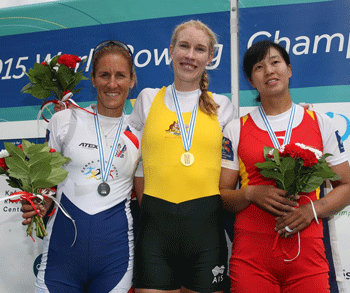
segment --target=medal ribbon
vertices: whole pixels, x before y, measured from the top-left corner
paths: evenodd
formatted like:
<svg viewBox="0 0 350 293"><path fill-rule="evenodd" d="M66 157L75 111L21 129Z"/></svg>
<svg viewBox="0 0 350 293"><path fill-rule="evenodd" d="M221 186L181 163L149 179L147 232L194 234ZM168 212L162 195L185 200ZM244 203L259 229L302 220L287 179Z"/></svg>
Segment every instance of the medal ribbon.
<svg viewBox="0 0 350 293"><path fill-rule="evenodd" d="M96 132L98 144L98 148L100 160L101 173L102 181L105 182L108 180L109 172L111 169L112 164L121 133L124 118L122 113L119 123L116 135L113 142L111 151L106 165L103 145L101 131L99 120L97 112L97 106L95 111L96 115L94 115L94 119Z"/></svg>
<svg viewBox="0 0 350 293"><path fill-rule="evenodd" d="M192 112L189 128L188 133L187 134L186 129L179 103L174 84L172 84L172 95L175 107L177 117L180 128L180 131L183 144L185 151L188 152L192 146L193 136L196 119L198 107L198 101L196 104Z"/></svg>
<svg viewBox="0 0 350 293"><path fill-rule="evenodd" d="M258 109L269 134L270 137L275 148L280 148L280 144L272 128L264 111L262 106L260 105ZM285 145L289 144L291 137L292 129L295 116L296 108L296 106L293 102L291 111L285 136L283 143L283 145Z"/></svg>

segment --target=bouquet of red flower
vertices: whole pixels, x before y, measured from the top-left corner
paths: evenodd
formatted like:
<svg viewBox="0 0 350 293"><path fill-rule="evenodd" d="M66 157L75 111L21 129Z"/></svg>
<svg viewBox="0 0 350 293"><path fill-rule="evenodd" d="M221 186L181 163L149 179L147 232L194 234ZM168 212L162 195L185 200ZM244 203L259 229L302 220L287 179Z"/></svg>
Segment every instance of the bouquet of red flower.
<svg viewBox="0 0 350 293"><path fill-rule="evenodd" d="M14 202L22 200L26 200L31 203L37 214L33 219L31 223L27 228L27 235L32 237L33 225L36 224L36 236L42 237L47 235L41 215L37 210L34 203L35 201L45 205L44 200L49 190L66 179L68 172L60 167L70 161L70 159L62 156L60 153L49 147L47 143L41 144L35 144L23 139L22 144L17 146L11 143L4 143L6 149L0 152L0 174L4 174L8 177L7 181L10 186L21 190L20 192L12 193L10 201Z"/></svg>
<svg viewBox="0 0 350 293"><path fill-rule="evenodd" d="M48 97L53 95L57 100L64 100L64 97L69 98L72 94L80 91L81 89L75 89L81 80L88 80L82 73L83 69L79 71L78 70L84 62L78 56L65 54L63 55L58 55L49 60L39 63L35 63L33 69L30 69L26 74L31 82L23 87L21 91L24 93L28 93L39 99L46 100Z"/></svg>
<svg viewBox="0 0 350 293"><path fill-rule="evenodd" d="M340 179L341 177L332 171L325 159L332 154L322 154L322 152L318 150L299 143L284 145L278 149L264 146L264 154L265 162L254 164L261 170L260 173L265 177L275 179L276 185L279 188L287 191L287 195L296 195L302 192L308 193L315 190L327 179L334 181Z"/></svg>

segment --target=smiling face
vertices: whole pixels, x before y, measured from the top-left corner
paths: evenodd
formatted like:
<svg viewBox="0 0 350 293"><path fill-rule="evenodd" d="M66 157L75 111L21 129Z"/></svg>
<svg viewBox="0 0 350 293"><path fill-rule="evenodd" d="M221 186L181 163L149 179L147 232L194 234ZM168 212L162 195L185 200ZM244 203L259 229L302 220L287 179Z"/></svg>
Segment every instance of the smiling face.
<svg viewBox="0 0 350 293"><path fill-rule="evenodd" d="M105 116L114 117L120 117L122 114L123 108L130 89L134 86L136 78L135 74L132 74L127 59L119 52L109 52L102 55L97 61L94 72L91 73L92 82L97 91L97 103L98 113Z"/></svg>
<svg viewBox="0 0 350 293"><path fill-rule="evenodd" d="M291 65L287 65L281 54L278 50L271 46L265 57L260 61L253 65L250 81L251 85L256 88L260 95L261 99L268 97L282 97L288 95L289 97L289 78L292 76Z"/></svg>
<svg viewBox="0 0 350 293"><path fill-rule="evenodd" d="M206 66L210 63L213 58L213 52L210 48L210 38L204 31L193 26L188 26L178 32L178 34L175 43L170 46L170 55L172 59L174 72L174 82L177 90L188 91L199 89L199 83Z"/></svg>

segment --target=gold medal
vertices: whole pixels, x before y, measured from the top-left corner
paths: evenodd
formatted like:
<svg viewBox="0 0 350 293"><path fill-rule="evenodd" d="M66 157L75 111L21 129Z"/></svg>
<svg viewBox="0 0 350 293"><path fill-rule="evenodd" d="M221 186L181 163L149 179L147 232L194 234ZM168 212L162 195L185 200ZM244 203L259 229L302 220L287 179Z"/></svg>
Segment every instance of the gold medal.
<svg viewBox="0 0 350 293"><path fill-rule="evenodd" d="M185 166L191 166L193 164L194 160L194 155L192 153L186 152L181 155L181 163Z"/></svg>

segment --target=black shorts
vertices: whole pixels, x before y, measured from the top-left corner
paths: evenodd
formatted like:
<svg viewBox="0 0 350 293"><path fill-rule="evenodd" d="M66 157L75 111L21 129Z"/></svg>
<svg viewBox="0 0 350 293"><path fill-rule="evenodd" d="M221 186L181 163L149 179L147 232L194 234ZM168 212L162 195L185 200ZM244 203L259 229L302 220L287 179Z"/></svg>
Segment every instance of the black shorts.
<svg viewBox="0 0 350 293"><path fill-rule="evenodd" d="M216 195L188 201L176 204L143 194L141 206L141 215L139 221L139 229L135 249L134 284L135 288L166 290L175 290L183 286L191 290L201 292L209 292L220 291L224 289L224 278L226 278L227 248L222 219L222 204L220 196Z"/></svg>

